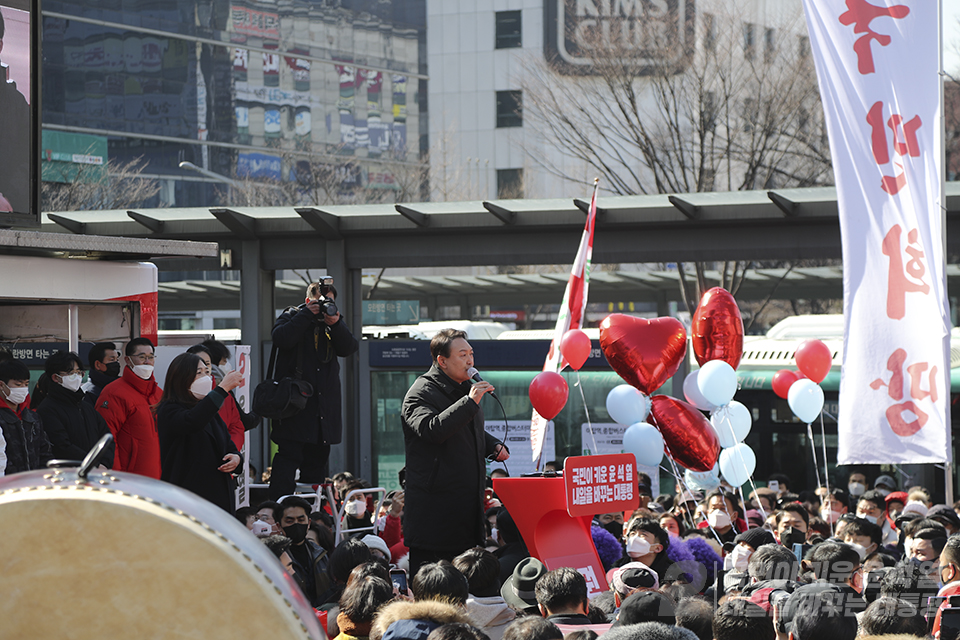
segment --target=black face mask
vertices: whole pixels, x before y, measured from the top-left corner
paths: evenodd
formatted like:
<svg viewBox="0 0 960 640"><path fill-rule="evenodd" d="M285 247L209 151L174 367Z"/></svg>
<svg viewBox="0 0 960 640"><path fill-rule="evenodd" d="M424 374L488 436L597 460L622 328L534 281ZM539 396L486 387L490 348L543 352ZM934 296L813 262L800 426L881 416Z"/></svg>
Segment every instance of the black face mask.
<svg viewBox="0 0 960 640"><path fill-rule="evenodd" d="M612 521L602 526L606 530L619 540L622 536L623 530L623 524L616 521Z"/></svg>
<svg viewBox="0 0 960 640"><path fill-rule="evenodd" d="M795 544L804 544L806 541L806 533L791 527L787 527L780 536L781 545L790 548Z"/></svg>
<svg viewBox="0 0 960 640"><path fill-rule="evenodd" d="M291 540L293 544L299 544L304 541L308 528L307 524L294 523L283 527L284 534Z"/></svg>
<svg viewBox="0 0 960 640"><path fill-rule="evenodd" d="M106 364L106 368L105 375L111 378L119 378L121 371L121 366L119 361L115 361L110 363Z"/></svg>

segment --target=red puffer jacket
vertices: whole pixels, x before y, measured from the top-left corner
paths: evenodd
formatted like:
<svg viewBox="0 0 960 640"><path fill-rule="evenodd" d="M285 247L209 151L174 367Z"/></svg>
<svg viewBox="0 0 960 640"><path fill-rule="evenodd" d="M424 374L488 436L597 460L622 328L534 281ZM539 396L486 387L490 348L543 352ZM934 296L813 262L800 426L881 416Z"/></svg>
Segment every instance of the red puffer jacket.
<svg viewBox="0 0 960 640"><path fill-rule="evenodd" d="M114 469L135 473L159 479L161 475L160 448L153 407L160 402L162 391L153 377L145 381L127 367L121 377L104 388L97 402L97 411L104 417L116 443Z"/></svg>

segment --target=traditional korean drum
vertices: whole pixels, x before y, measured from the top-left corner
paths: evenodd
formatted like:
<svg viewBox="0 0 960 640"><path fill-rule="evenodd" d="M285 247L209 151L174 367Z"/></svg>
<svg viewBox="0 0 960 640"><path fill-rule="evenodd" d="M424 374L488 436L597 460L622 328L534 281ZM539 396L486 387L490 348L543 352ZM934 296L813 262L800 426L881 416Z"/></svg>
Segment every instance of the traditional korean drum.
<svg viewBox="0 0 960 640"><path fill-rule="evenodd" d="M172 485L138 475L121 472L84 471L85 467L60 467L0 477L0 638L183 639L291 638L301 640L326 638L309 604L272 553L236 519L198 496Z"/></svg>

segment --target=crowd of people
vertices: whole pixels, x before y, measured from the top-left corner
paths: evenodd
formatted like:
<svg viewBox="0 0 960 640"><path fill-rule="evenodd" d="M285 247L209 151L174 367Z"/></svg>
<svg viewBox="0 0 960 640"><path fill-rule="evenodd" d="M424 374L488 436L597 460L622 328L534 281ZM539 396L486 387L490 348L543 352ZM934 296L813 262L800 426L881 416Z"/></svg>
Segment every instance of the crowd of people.
<svg viewBox="0 0 960 640"><path fill-rule="evenodd" d="M357 345L333 303L337 291L328 283L310 285L304 306L286 311L273 327L279 354L277 376L296 375L313 382L315 395L299 415L273 423L276 451L268 501L236 510L234 515L272 551L338 640L569 640L726 639L837 640L884 636L958 638L960 627L960 505L935 504L924 487L900 488L894 477L851 472L844 487L824 486L794 492L790 479L778 473L746 497L721 484L705 494L679 484L676 493L652 496L650 478L638 473L640 506L630 513L597 513L590 532L610 590L568 566L549 570L531 554L518 527L496 494L484 460L505 461L509 448L485 432L481 399L495 390L475 372L472 349L463 332L444 329L431 340L431 367L409 389L400 408L407 456L399 490L388 494L378 511L368 484L344 471L328 478L328 455L341 434L337 358L354 353ZM0 472L13 473L42 468L53 458L81 460L107 432L114 436L95 463L177 484L232 514L244 432L260 422L239 406L233 392L244 380L229 364L230 349L213 339L194 346L172 359L161 388L154 376L154 344L138 337L119 350L113 343L99 343L88 352L89 382L82 384L85 365L76 353L56 352L47 359L43 374L31 391L28 367L0 351ZM332 485L330 499L310 501L295 493L297 471L301 482Z"/></svg>
<svg viewBox="0 0 960 640"><path fill-rule="evenodd" d="M960 595L960 505L934 505L922 486L900 490L891 476L880 475L869 488L863 473L854 472L845 489L831 487L794 493L782 474L751 493L744 505L733 491L720 487L704 494L693 491L651 496L649 478L639 474L641 506L633 512L597 514L592 523L592 537L610 589L597 594L582 573L566 566L550 570L528 552L521 532L495 494L484 503L484 543L411 571L412 554L404 538L404 491L391 492L376 515L374 501L358 499L342 541L335 545L334 518L347 512L343 499L368 485L345 472L334 476L335 502L318 509L296 495L239 511L236 517L263 538L324 618L330 638L388 640L593 640L697 639L702 640L848 640L879 637L953 638L958 626L945 596ZM348 531L360 525L374 525L376 533ZM410 571L409 590L394 575Z"/></svg>
<svg viewBox="0 0 960 640"><path fill-rule="evenodd" d="M101 467L136 473L175 484L191 491L230 512L234 512L235 473L240 467L244 432L259 423L240 408L233 391L242 383L242 375L229 367L229 348L215 340L208 340L177 356L168 368L163 389L154 378L155 347L147 338L136 338L127 343L121 355L114 343L97 343L88 354L90 374L87 384L81 384L86 369L78 354L59 350L47 358L42 374L31 391L29 367L0 350L0 473L8 474L44 468L51 459L81 461L108 432L114 437L94 462Z"/></svg>

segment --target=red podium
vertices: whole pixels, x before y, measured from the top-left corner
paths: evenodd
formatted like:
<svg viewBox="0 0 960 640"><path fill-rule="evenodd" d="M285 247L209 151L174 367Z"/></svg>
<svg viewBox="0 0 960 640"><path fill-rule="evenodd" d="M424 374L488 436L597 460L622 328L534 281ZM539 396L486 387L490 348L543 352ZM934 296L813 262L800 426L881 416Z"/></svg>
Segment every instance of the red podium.
<svg viewBox="0 0 960 640"><path fill-rule="evenodd" d="M538 558L550 570L562 567L572 567L585 576L590 598L608 590L605 574L590 533L591 516L572 517L568 514L564 481L562 477L546 478L497 478L493 480L493 488L517 525L531 555Z"/></svg>

